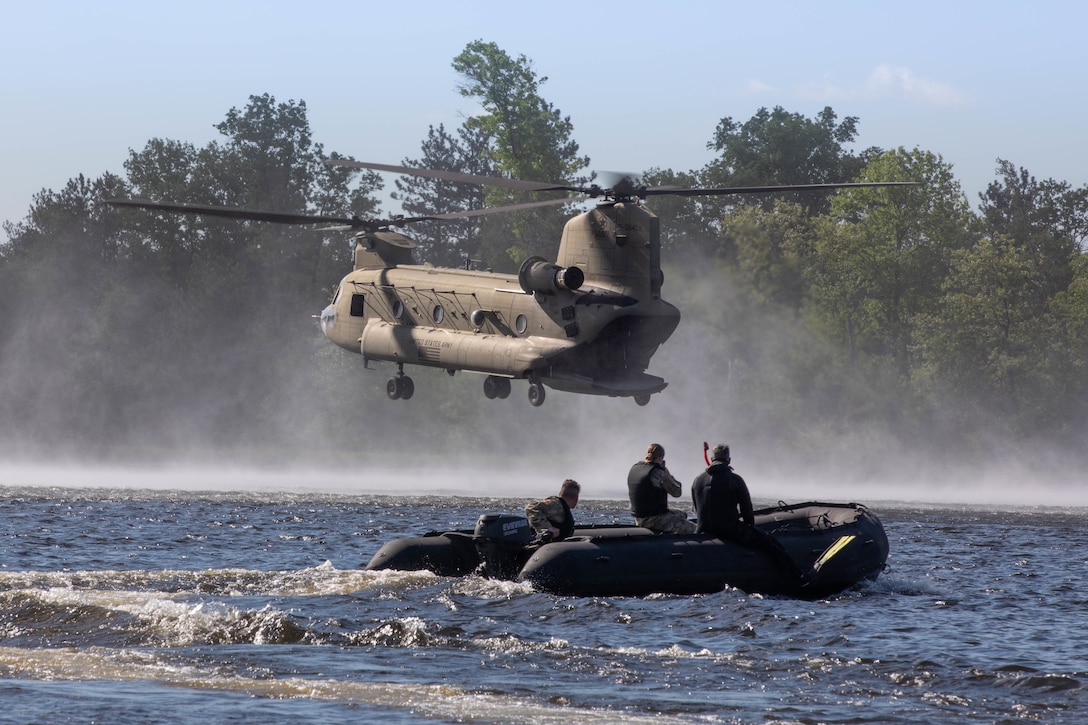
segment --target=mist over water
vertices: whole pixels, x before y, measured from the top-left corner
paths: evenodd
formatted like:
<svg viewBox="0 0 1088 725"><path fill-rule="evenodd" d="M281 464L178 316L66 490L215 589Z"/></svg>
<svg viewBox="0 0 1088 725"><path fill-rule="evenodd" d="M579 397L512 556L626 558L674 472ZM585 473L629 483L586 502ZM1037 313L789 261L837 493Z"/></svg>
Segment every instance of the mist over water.
<svg viewBox="0 0 1088 725"><path fill-rule="evenodd" d="M665 377L670 385L643 408L629 400L576 395L550 390L543 408L531 408L518 382L509 400L483 401L479 376L464 374L451 378L439 371L414 369L418 394L410 401L389 401L381 390L393 366L348 366L342 386L353 391L344 407L363 408L357 449L327 448L300 431L299 438L266 448L218 446L203 435L200 417L174 422L177 434L166 440L118 441L119 450L98 455L58 440L0 453L0 485L78 486L196 490L430 494L530 497L552 493L566 477L581 481L584 498L625 499L627 471L652 441L665 445L669 469L686 486L678 504L688 505L688 485L703 468L703 442L731 444L735 469L745 477L756 501L800 500L901 501L993 504L1088 505L1088 490L1082 483L1083 458L1077 453L1034 444L1023 449L1007 446L1005 458L959 460L939 447L896 438L883 431L849 430L832 439L823 431L808 441L755 424L744 403L735 404L720 362L698 342L705 329L683 324L657 354L649 372ZM441 416L446 399L480 398L485 413L468 422ZM338 418L344 410L307 411L312 402L288 397L286 416Z"/></svg>
<svg viewBox="0 0 1088 725"><path fill-rule="evenodd" d="M506 466L493 460L478 465L469 460L438 462L327 467L315 466L276 467L202 464L125 465L94 463L0 463L0 487L69 487L196 492L279 492L291 494L391 494L497 498L534 498L554 493L564 478L574 478L583 484L583 499L626 500L626 473L637 457L616 445L599 448L571 447L557 460L529 457L511 460ZM1057 471L1043 472L1025 467L959 468L937 470L924 464L873 477L836 475L832 469L792 472L774 460L743 461L734 453L734 467L746 478L756 505L813 500L858 502L873 506L903 503L957 504L987 506L1088 507L1088 490L1075 476ZM685 458L669 453L669 469L684 483L684 493L670 505L691 511L688 485L702 469L701 448L683 451Z"/></svg>
<svg viewBox="0 0 1088 725"><path fill-rule="evenodd" d="M118 357L149 382L129 389L119 383L126 370L73 366L81 357L42 340L49 335L78 336L79 326L93 324L93 315L60 299L53 308L16 309L15 330L6 337L0 374L0 407L9 419L0 440L0 485L143 487L163 489L534 496L552 493L565 477L581 481L585 498L625 499L627 471L653 441L665 445L670 471L686 485L678 504L687 505L687 486L704 467L702 442L731 444L734 464L758 501L796 500L913 501L1001 504L1082 505L1088 500L1081 478L1088 454L1039 440L1010 440L979 427L974 450L962 452L942 439L941 431L905 433L886 420L834 417L821 406L837 402L817 376L788 364L801 332L795 321L742 311L741 291L703 268L668 269L663 296L680 308L683 317L674 335L656 352L648 372L663 377L669 386L642 408L631 400L576 395L548 389L543 408L528 405L525 381L516 381L508 400L484 400L481 375L409 367L417 392L411 401L388 401L383 386L396 367L381 362L364 369L361 357L331 346L313 325L281 327L286 362L278 367L256 368L253 353L223 332L201 341L207 346L159 368L154 353L161 332L146 318L163 303L161 290L153 290L131 315L134 329L117 331ZM246 325L268 310L250 309L239 317L224 309L223 329ZM902 409L894 400L884 400L883 409ZM315 315L325 300L312 301Z"/></svg>

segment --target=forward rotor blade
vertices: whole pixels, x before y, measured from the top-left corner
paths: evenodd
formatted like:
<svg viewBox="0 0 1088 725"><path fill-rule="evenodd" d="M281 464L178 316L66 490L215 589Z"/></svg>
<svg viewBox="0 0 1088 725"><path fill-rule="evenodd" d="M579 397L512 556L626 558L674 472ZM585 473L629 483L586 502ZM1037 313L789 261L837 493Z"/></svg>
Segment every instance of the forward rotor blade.
<svg viewBox="0 0 1088 725"><path fill-rule="evenodd" d="M418 219L430 219L439 220L465 218L512 211L570 203L577 203L587 201L590 197L569 197L495 207L482 208L442 214L437 214L426 217L421 217Z"/></svg>
<svg viewBox="0 0 1088 725"><path fill-rule="evenodd" d="M145 199L108 199L104 202L113 206L138 208L159 211L194 214L236 219L300 225L309 224L334 224L320 231L351 231L360 229L375 230L388 227L398 227L422 221L449 220L585 201L585 197L575 198L562 198L495 207L413 217L400 217L378 220L365 220L358 217L343 217L287 213L220 206L157 202Z"/></svg>
<svg viewBox="0 0 1088 725"><path fill-rule="evenodd" d="M288 213L208 205L157 202L145 199L106 199L106 203L112 206L131 207L152 210L196 214L228 218L289 224L318 224L322 223L348 225L355 229L376 223L354 217L342 217Z"/></svg>

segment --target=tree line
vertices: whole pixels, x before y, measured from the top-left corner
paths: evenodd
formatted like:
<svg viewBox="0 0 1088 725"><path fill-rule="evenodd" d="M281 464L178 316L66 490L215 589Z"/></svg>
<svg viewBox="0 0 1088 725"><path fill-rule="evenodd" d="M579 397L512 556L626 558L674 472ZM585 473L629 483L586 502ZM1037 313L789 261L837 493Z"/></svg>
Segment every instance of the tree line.
<svg viewBox="0 0 1088 725"><path fill-rule="evenodd" d="M861 121L826 108L811 119L775 106L740 122L723 117L707 144L710 162L695 170L646 169L646 184L713 187L857 181L911 181L916 186L738 197L655 197L650 207L662 218L665 297L679 306L714 360L715 401L788 442L864 429L982 455L1010 440L1039 440L1080 450L1088 417L1088 256L1088 188L1036 178L1010 161L997 160L996 175L973 208L942 156L922 149L855 149ZM252 96L216 126L222 137L204 147L156 137L130 153L120 174L72 178L62 189L39 192L24 220L4 223L7 240L0 245L0 446L6 454L64 450L107 457L152 457L178 450L375 451L403 441L406 427L440 449L463 446L472 422L490 415L475 385L424 391L411 404L428 408L425 420L403 405L372 415L387 376L360 374L361 360L326 343L313 319L352 264L349 241L343 234L185 215L161 215L109 207L104 198L134 197L313 214L380 216L380 176L322 163L331 153L312 138L304 101L279 102L267 94ZM492 42L475 41L453 60L463 94L483 109L457 128L431 127L406 165L571 184L594 178L570 120L541 95L545 81L525 56L512 57ZM569 209L558 207L412 226L421 259L440 265L480 264L510 272L528 255L553 256ZM415 177L396 180L393 198L412 216L528 201L518 192ZM550 414L546 406L512 425L530 431Z"/></svg>

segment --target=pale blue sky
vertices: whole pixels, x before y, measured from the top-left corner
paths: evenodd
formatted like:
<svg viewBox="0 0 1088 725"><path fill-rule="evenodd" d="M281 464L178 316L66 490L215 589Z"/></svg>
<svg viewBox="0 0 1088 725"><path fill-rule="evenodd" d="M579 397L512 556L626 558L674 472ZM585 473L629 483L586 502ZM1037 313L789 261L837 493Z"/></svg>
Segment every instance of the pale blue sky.
<svg viewBox="0 0 1088 725"><path fill-rule="evenodd" d="M524 53L547 80L540 93L572 120L576 139L596 170L638 171L655 166L691 171L712 159L705 146L723 116L744 122L763 105L812 116L825 106L860 118L858 147L921 147L950 162L970 201L993 179L997 157L1008 159L1040 178L1056 178L1080 187L1088 182L1086 31L1088 6L1073 2L924 1L900 2L660 2L374 2L112 2L0 1L3 33L0 45L0 220L20 221L41 188L59 189L72 176L120 172L128 151L158 136L203 145L219 136L212 126L255 93L306 101L315 141L360 159L391 163L417 156L429 124L457 125L477 109L457 93L451 61L472 39L492 40L514 57Z"/></svg>

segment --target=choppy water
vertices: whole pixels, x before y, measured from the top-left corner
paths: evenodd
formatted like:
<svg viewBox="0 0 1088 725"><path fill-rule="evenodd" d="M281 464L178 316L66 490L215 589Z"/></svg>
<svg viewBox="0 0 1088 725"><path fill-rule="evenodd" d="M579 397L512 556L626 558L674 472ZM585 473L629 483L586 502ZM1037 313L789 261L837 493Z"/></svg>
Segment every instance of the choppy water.
<svg viewBox="0 0 1088 725"><path fill-rule="evenodd" d="M891 545L890 568L875 584L816 603L751 596L735 591L695 597L569 598L537 593L526 586L471 577L449 580L425 573L363 572L366 561L388 539L437 529L470 528L480 512L518 511L525 500L230 493L214 494L0 487L0 722L207 723L237 722L534 723L609 722L759 723L1088 722L1088 643L1085 582L1088 535L1084 509L967 508L868 503L885 524ZM629 521L623 501L583 501L577 512L585 524Z"/></svg>

